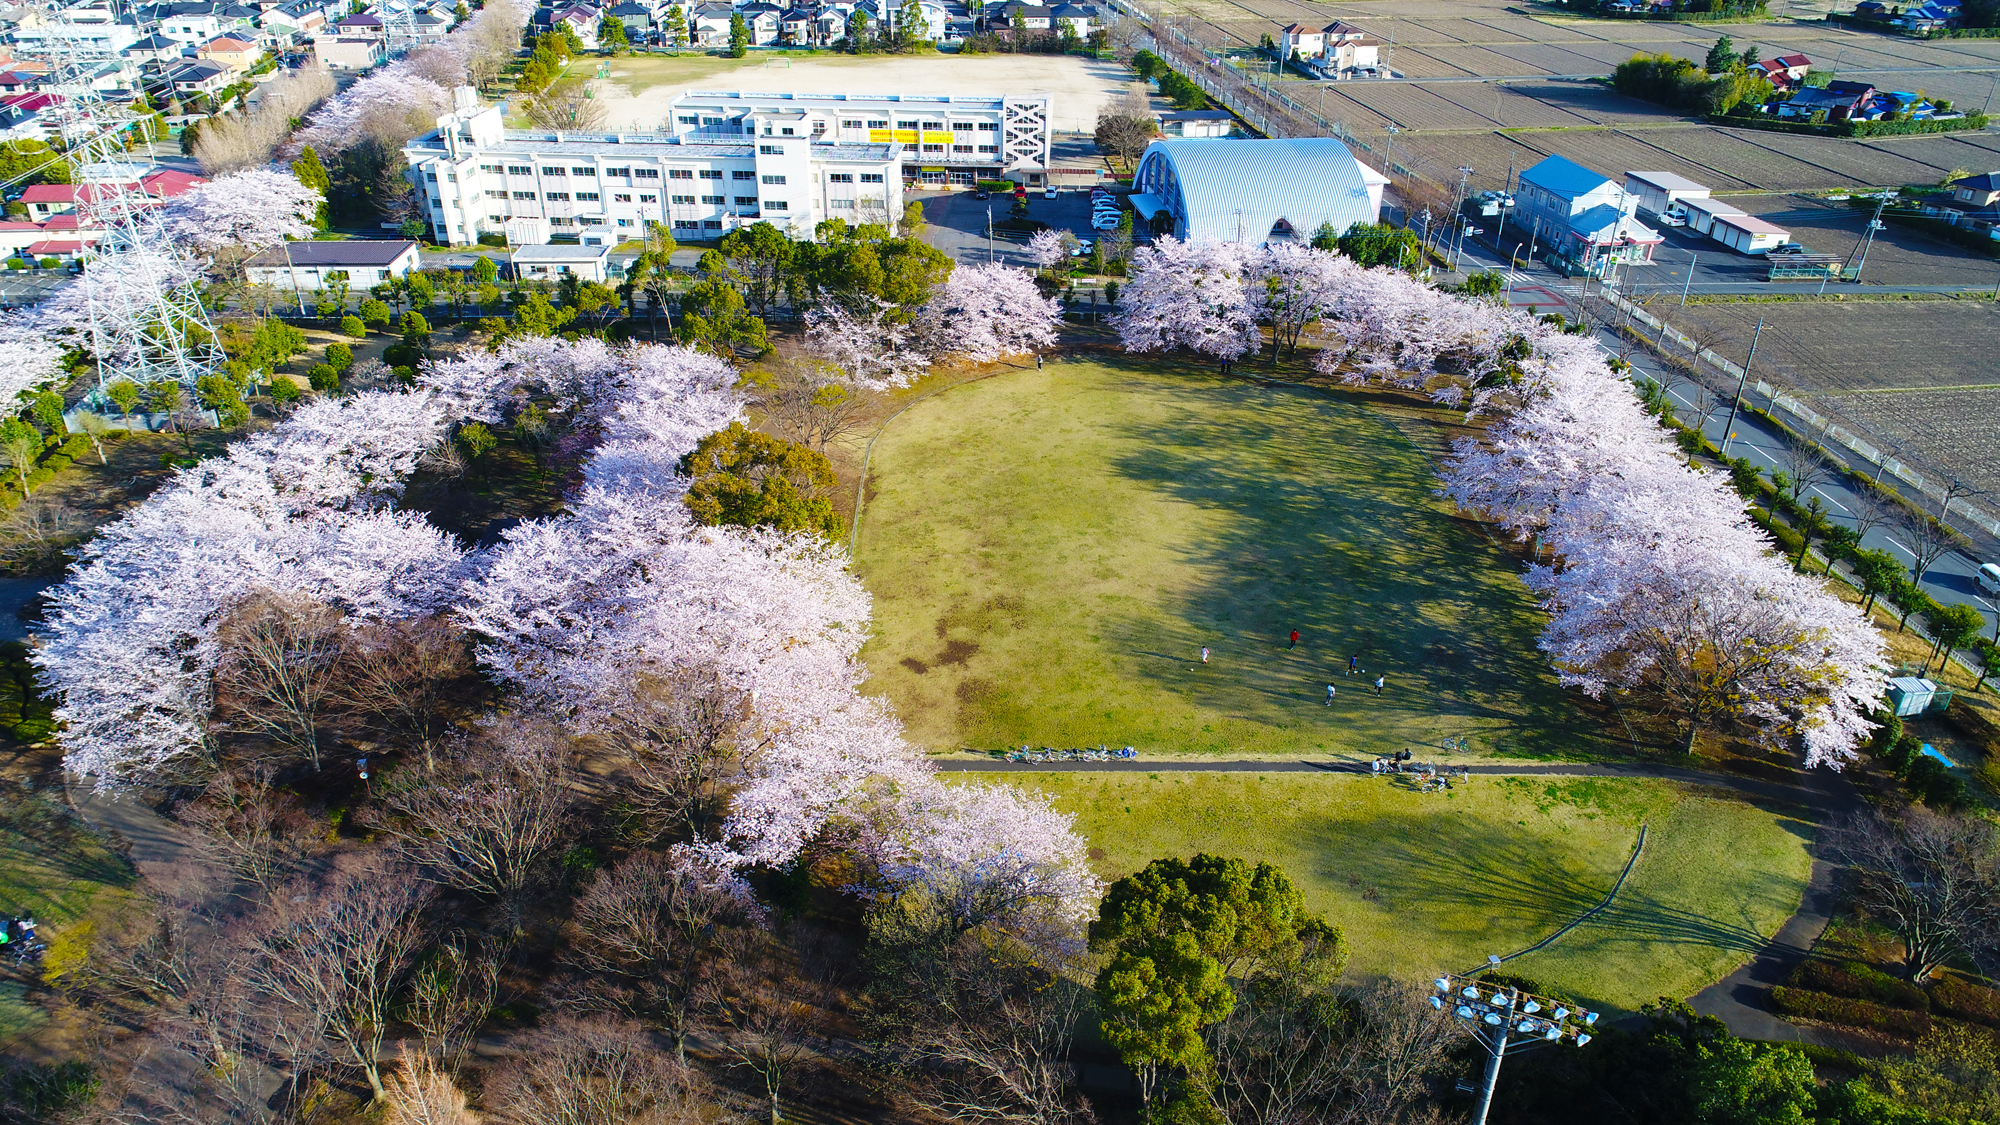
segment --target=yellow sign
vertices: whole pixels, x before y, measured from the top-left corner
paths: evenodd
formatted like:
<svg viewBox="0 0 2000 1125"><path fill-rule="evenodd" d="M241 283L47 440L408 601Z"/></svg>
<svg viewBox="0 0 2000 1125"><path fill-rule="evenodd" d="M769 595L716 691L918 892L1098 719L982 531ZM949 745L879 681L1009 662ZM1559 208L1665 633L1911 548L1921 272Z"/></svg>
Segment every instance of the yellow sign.
<svg viewBox="0 0 2000 1125"><path fill-rule="evenodd" d="M929 131L923 133L922 140L926 143L951 143L954 139L954 133L947 131Z"/></svg>
<svg viewBox="0 0 2000 1125"><path fill-rule="evenodd" d="M887 143L895 141L897 137L893 131L885 129L869 130L869 141L876 143Z"/></svg>

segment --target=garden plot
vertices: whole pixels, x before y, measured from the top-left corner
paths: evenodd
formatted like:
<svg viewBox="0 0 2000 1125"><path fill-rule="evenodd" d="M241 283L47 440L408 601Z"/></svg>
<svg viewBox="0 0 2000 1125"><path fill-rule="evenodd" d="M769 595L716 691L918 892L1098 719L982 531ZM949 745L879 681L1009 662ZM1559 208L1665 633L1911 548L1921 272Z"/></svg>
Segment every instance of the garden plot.
<svg viewBox="0 0 2000 1125"><path fill-rule="evenodd" d="M1989 301L1847 301L1756 304L1719 303L1690 306L1673 318L1721 327L1746 346L1758 318L1766 323L1756 362L1758 374L1802 389L1831 394L1870 392L1856 397L2000 384L1993 360L2000 352L2000 307ZM1990 424L1995 412L1964 418L1965 424ZM1876 258L1871 250L1868 269L1873 273Z"/></svg>
<svg viewBox="0 0 2000 1125"><path fill-rule="evenodd" d="M1496 84L1442 84L1429 88L1431 92L1490 119L1497 125L1508 127L1572 127L1590 124L1588 120L1512 86Z"/></svg>
<svg viewBox="0 0 2000 1125"><path fill-rule="evenodd" d="M1512 69L1506 73L1523 74L1543 73L1553 75L1601 74L1606 72L1606 67L1601 61L1583 52L1587 44L1560 47L1540 44L1504 44L1488 48L1507 59L1512 60Z"/></svg>
<svg viewBox="0 0 2000 1125"><path fill-rule="evenodd" d="M1539 68L1530 67L1498 53L1489 45L1459 45L1455 46L1433 46L1424 48L1425 53L1441 66L1454 67L1467 74L1483 77L1517 75L1527 72L1539 72Z"/></svg>
<svg viewBox="0 0 2000 1125"><path fill-rule="evenodd" d="M1328 121L1344 122L1349 129L1370 133L1383 133L1389 121L1385 116L1347 94L1345 87L1349 85L1344 83L1337 87L1324 88L1325 96L1323 100L1315 95L1314 100L1308 101L1292 95L1303 104L1323 106L1323 114Z"/></svg>
<svg viewBox="0 0 2000 1125"><path fill-rule="evenodd" d="M1437 57L1440 51L1451 52L1465 49L1450 47L1417 47L1397 44L1390 64L1396 73L1408 78L1441 78L1474 76L1477 72Z"/></svg>
<svg viewBox="0 0 2000 1125"><path fill-rule="evenodd" d="M1420 85L1397 83L1342 90L1348 98L1393 121L1405 130L1490 129L1494 123L1485 113L1456 104ZM1466 92L1491 97L1490 87L1474 84L1457 84L1469 87Z"/></svg>
<svg viewBox="0 0 2000 1125"><path fill-rule="evenodd" d="M1932 464L1944 466L1987 494L2000 493L2000 429L1991 420L2000 416L2000 387L1992 388L1826 396L1829 405L1881 433L1892 434L1909 442L1908 449Z"/></svg>
<svg viewBox="0 0 2000 1125"><path fill-rule="evenodd" d="M1885 146L1875 146L1852 140L1760 132L1751 130L1735 130L1730 135L1743 142L1797 158L1827 169L1846 184L1858 186L1891 187L1907 184L1935 182L1942 173L1929 164L1909 158Z"/></svg>
<svg viewBox="0 0 2000 1125"><path fill-rule="evenodd" d="M1681 123L1686 120L1682 114L1662 106L1617 94L1605 87L1591 83L1549 81L1509 83L1508 88L1524 95L1532 96L1545 103L1595 124L1650 123Z"/></svg>
<svg viewBox="0 0 2000 1125"><path fill-rule="evenodd" d="M1700 126L1687 129L1664 128L1648 130L1643 134L1599 130L1579 131L1524 132L1509 134L1515 141L1546 154L1557 154L1621 180L1622 173L1631 170L1675 172L1717 189L1739 189L1754 186L1736 177L1719 175L1712 169L1689 161L1648 142L1651 137L1678 137L1704 130Z"/></svg>
<svg viewBox="0 0 2000 1125"><path fill-rule="evenodd" d="M1476 169L1469 180L1469 189L1476 191L1501 188L1505 185L1510 167L1517 172L1538 162L1545 155L1519 144L1504 134L1490 132L1396 138L1395 154L1398 162L1417 169L1439 183L1456 183L1456 168L1463 165Z"/></svg>
<svg viewBox="0 0 2000 1125"><path fill-rule="evenodd" d="M1645 135L1647 142L1703 168L1711 175L1723 173L1765 190L1794 190L1851 186L1851 181L1833 171L1740 138L1732 131L1718 128L1649 130ZM1693 176L1699 182L1709 183L1700 175Z"/></svg>

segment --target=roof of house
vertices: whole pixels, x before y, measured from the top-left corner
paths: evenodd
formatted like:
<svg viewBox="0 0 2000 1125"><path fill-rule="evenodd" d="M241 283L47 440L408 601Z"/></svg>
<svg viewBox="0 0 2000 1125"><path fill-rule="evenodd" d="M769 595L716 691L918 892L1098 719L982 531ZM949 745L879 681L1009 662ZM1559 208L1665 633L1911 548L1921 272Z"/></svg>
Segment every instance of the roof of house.
<svg viewBox="0 0 2000 1125"><path fill-rule="evenodd" d="M50 203L54 202L73 203L76 197L75 185L67 184L34 184L24 189L19 201L26 203Z"/></svg>
<svg viewBox="0 0 2000 1125"><path fill-rule="evenodd" d="M1344 21L1333 21L1320 30L1325 33L1332 35L1355 36L1367 36L1365 29Z"/></svg>
<svg viewBox="0 0 2000 1125"><path fill-rule="evenodd" d="M1811 60L1803 54L1795 53L1780 56L1766 61L1767 64L1781 66L1787 68L1807 67L1811 66Z"/></svg>
<svg viewBox="0 0 2000 1125"><path fill-rule="evenodd" d="M77 240L44 240L33 244L28 247L28 253L39 255L50 255L77 252L85 246L85 242Z"/></svg>
<svg viewBox="0 0 2000 1125"><path fill-rule="evenodd" d="M1622 240L1637 242L1664 242L1663 236L1625 213L1618 207L1608 204L1600 204L1570 217L1568 223L1573 233L1596 244L1608 244Z"/></svg>
<svg viewBox="0 0 2000 1125"><path fill-rule="evenodd" d="M166 73L173 82L197 82L204 81L227 74L227 69L219 64L204 60L178 63Z"/></svg>
<svg viewBox="0 0 2000 1125"><path fill-rule="evenodd" d="M306 241L288 242L266 250L248 259L247 265L257 266L352 267L386 267L417 246L410 240L379 240L355 239L336 241Z"/></svg>
<svg viewBox="0 0 2000 1125"><path fill-rule="evenodd" d="M1558 155L1552 155L1519 174L1523 180L1564 198L1575 198L1589 193L1610 182L1607 177Z"/></svg>
<svg viewBox="0 0 2000 1125"><path fill-rule="evenodd" d="M1281 29L1282 34L1294 35L1317 34L1317 30L1309 28L1302 24L1298 23L1293 23Z"/></svg>
<svg viewBox="0 0 2000 1125"><path fill-rule="evenodd" d="M59 95L37 92L0 96L0 105L4 105L8 110L24 115L31 115L51 106L61 104L63 98Z"/></svg>
<svg viewBox="0 0 2000 1125"><path fill-rule="evenodd" d="M600 261L606 258L612 249L610 245L588 246L573 244L552 244L517 246L512 252L515 261L542 262L547 263Z"/></svg>
<svg viewBox="0 0 2000 1125"><path fill-rule="evenodd" d="M1718 225L1725 225L1754 234L1773 234L1783 237L1789 237L1788 230L1755 216L1741 213L1717 214L1715 221Z"/></svg>
<svg viewBox="0 0 2000 1125"><path fill-rule="evenodd" d="M629 0L625 2L618 4L610 9L608 14L619 17L634 16L651 16L652 10L648 6Z"/></svg>
<svg viewBox="0 0 2000 1125"><path fill-rule="evenodd" d="M1706 186L1674 173L1650 171L1626 171L1626 175L1629 180L1635 180L1665 191L1697 191L1706 192L1711 190Z"/></svg>
<svg viewBox="0 0 2000 1125"><path fill-rule="evenodd" d="M156 34L135 42L126 48L127 51L172 51L177 52L183 49L184 45L178 41L167 38L161 35Z"/></svg>
<svg viewBox="0 0 2000 1125"><path fill-rule="evenodd" d="M211 49L229 51L238 51L250 49L255 45L253 41L224 35L215 38L203 44L201 49Z"/></svg>
<svg viewBox="0 0 2000 1125"><path fill-rule="evenodd" d="M19 71L9 71L0 74L0 85L26 85L39 81L42 76Z"/></svg>
<svg viewBox="0 0 2000 1125"><path fill-rule="evenodd" d="M1154 114L1155 118L1161 122L1174 121L1199 121L1230 120L1234 116L1227 111L1217 110L1195 110L1193 111L1167 111Z"/></svg>
<svg viewBox="0 0 2000 1125"><path fill-rule="evenodd" d="M1996 171L1972 176L1963 177L1953 182L1950 186L1976 191L2000 191L2000 171Z"/></svg>

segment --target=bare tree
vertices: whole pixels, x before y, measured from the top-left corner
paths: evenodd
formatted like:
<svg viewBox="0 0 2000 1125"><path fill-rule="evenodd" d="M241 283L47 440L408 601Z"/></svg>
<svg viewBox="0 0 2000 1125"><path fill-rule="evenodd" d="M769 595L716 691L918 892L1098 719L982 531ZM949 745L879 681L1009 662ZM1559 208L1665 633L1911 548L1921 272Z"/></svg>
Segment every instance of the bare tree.
<svg viewBox="0 0 2000 1125"><path fill-rule="evenodd" d="M483 743L440 756L434 768L409 770L382 800L384 812L370 816L370 823L389 836L397 853L430 881L499 899L516 913L543 860L567 839L573 796L567 741L549 725L529 722L511 731L505 748Z"/></svg>
<svg viewBox="0 0 2000 1125"><path fill-rule="evenodd" d="M575 905L568 959L590 978L579 1007L602 1007L658 1025L672 1038L677 1056L685 1062L687 1041L703 1011L710 1003L729 949L727 930L749 921L744 901L666 856L641 852L599 877Z"/></svg>
<svg viewBox="0 0 2000 1125"><path fill-rule="evenodd" d="M1097 118L1093 140L1099 152L1130 167L1158 134L1158 127L1143 96L1135 92L1114 106L1108 105L1101 109Z"/></svg>
<svg viewBox="0 0 2000 1125"><path fill-rule="evenodd" d="M478 1125L478 1117L470 1111L465 1095L454 1083L449 1073L428 1057L421 1055L405 1059L399 1069L388 1076L387 1085L389 1103L384 1120L386 1125Z"/></svg>
<svg viewBox="0 0 2000 1125"><path fill-rule="evenodd" d="M782 1096L788 1076L814 1054L823 1030L822 988L819 981L779 971L774 957L737 956L731 960L728 980L720 990L715 1010L723 1029L721 1048L729 1066L750 1072L762 1087L771 1125L782 1125Z"/></svg>
<svg viewBox="0 0 2000 1125"><path fill-rule="evenodd" d="M1856 902L1874 919L1892 928L1903 941L1905 972L1913 982L1921 982L1952 958L1962 953L1990 963L1996 917L1996 891L2000 891L2000 866L1994 827L1977 817L1944 815L1913 807L1894 819L1870 812L1848 818L1837 824L1830 838L1835 852L1854 872Z"/></svg>
<svg viewBox="0 0 2000 1125"><path fill-rule="evenodd" d="M848 385L837 373L811 361L793 361L780 364L756 390L768 420L790 439L823 451L829 444L849 436L861 427L863 412L870 400L868 395Z"/></svg>
<svg viewBox="0 0 2000 1125"><path fill-rule="evenodd" d="M266 737L316 770L321 766L320 717L332 689L343 630L340 614L323 603L261 590L248 597L218 629L217 641L222 653L215 671L217 703L226 720L237 730Z"/></svg>
<svg viewBox="0 0 2000 1125"><path fill-rule="evenodd" d="M378 1102L387 1096L381 1073L383 1041L398 998L425 941L426 929L423 914L435 891L403 869L362 870L340 876L325 885L295 884L296 894L275 896L254 939L244 979L259 996L313 1029L332 1046L337 1064L362 1072Z"/></svg>
<svg viewBox="0 0 2000 1125"><path fill-rule="evenodd" d="M448 729L454 700L463 694L474 673L469 645L463 632L442 615L374 624L351 631L343 650L335 693L341 706L393 738L407 739L423 752L427 764L432 763L437 744Z"/></svg>
<svg viewBox="0 0 2000 1125"><path fill-rule="evenodd" d="M627 801L648 824L651 840L672 829L683 829L690 838L700 837L705 822L716 812L717 784L734 763L745 698L710 668L679 669L643 682L626 709L612 720L607 741L629 762L631 790Z"/></svg>
<svg viewBox="0 0 2000 1125"><path fill-rule="evenodd" d="M656 1050L638 1026L604 1017L581 1019L558 1016L519 1040L515 1063L495 1070L487 1079L484 1101L495 1109L494 1119L504 1125L689 1125L704 1119L699 1079L671 1056Z"/></svg>
<svg viewBox="0 0 2000 1125"><path fill-rule="evenodd" d="M1911 556L1912 582L1921 583L1924 576L1937 560L1962 542L1962 537L1941 522L1918 509L1905 506L1897 514L1895 528Z"/></svg>
<svg viewBox="0 0 2000 1125"><path fill-rule="evenodd" d="M303 838L305 817L295 797L272 786L269 768L255 763L238 769L225 769L217 773L204 792L176 812L176 819L198 831L194 844L219 864L267 893L292 876L307 853Z"/></svg>
<svg viewBox="0 0 2000 1125"><path fill-rule="evenodd" d="M1799 503L1808 492L1830 483L1836 479L1838 471L1832 460L1822 447L1808 438L1796 437L1786 441L1776 454L1777 467L1784 477L1779 483L1786 497L1794 503Z"/></svg>
<svg viewBox="0 0 2000 1125"><path fill-rule="evenodd" d="M296 127L296 122L336 91L334 79L324 66L310 65L291 72L264 85L255 111L226 114L204 120L196 138L195 153L204 173L211 177L267 164Z"/></svg>
<svg viewBox="0 0 2000 1125"><path fill-rule="evenodd" d="M587 82L579 78L556 80L545 91L527 96L524 107L525 113L536 124L551 130L584 132L601 130L608 119L604 104L593 97Z"/></svg>
<svg viewBox="0 0 2000 1125"><path fill-rule="evenodd" d="M466 939L442 941L412 978L408 1005L403 1018L419 1031L418 1054L456 1073L493 1006L499 990L501 959L496 956L480 956Z"/></svg>

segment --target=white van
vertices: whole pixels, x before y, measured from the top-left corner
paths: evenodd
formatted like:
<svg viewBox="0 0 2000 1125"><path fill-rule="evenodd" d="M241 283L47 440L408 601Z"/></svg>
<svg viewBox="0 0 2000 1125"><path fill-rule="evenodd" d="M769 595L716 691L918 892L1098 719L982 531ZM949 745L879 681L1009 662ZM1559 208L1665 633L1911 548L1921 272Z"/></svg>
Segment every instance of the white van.
<svg viewBox="0 0 2000 1125"><path fill-rule="evenodd" d="M1978 586L1989 594L2000 595L2000 563L1986 563L1979 567L1975 577Z"/></svg>

